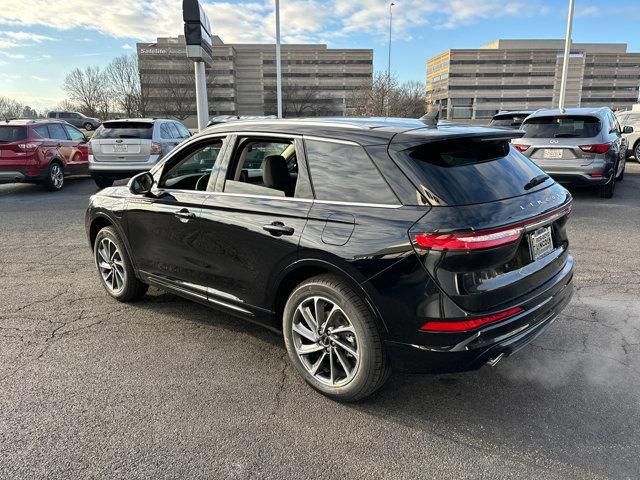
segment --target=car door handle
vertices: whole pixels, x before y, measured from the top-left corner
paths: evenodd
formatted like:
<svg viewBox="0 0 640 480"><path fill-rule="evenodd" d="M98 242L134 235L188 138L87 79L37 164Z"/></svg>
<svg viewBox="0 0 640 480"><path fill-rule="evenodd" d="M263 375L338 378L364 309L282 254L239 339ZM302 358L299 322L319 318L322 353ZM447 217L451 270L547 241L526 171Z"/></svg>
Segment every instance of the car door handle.
<svg viewBox="0 0 640 480"><path fill-rule="evenodd" d="M273 222L270 224L264 225L262 229L272 234L270 235L277 236L288 235L293 235L294 231L294 228L285 225L281 222Z"/></svg>
<svg viewBox="0 0 640 480"><path fill-rule="evenodd" d="M185 223L192 219L196 218L196 214L192 212L191 212L187 209L181 209L181 210L175 213L174 212L174 216L180 220L181 222Z"/></svg>

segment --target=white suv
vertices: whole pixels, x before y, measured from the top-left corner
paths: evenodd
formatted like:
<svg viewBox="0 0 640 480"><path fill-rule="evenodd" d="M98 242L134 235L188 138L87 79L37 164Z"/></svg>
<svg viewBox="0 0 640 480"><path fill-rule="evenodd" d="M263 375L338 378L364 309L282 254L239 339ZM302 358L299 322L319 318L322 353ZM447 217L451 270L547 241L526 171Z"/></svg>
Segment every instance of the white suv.
<svg viewBox="0 0 640 480"><path fill-rule="evenodd" d="M191 136L190 131L180 122L168 119L120 119L105 122L97 129L89 144L89 171L98 187L105 188L112 185L115 179L127 178L141 172L150 170L153 166L177 145L185 139Z"/></svg>

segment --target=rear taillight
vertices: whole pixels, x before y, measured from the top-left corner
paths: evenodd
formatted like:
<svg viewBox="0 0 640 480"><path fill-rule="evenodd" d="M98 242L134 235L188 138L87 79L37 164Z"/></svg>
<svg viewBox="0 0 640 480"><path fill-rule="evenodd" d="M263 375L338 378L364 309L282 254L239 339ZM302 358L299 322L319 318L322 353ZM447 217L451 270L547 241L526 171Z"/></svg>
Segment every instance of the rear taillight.
<svg viewBox="0 0 640 480"><path fill-rule="evenodd" d="M156 142L152 142L151 147L151 154L154 155L160 155L162 152L162 146L161 144Z"/></svg>
<svg viewBox="0 0 640 480"><path fill-rule="evenodd" d="M32 152L36 151L39 146L41 145L41 143L35 142L28 142L30 143L25 143L19 144L17 145L19 149L25 152Z"/></svg>
<svg viewBox="0 0 640 480"><path fill-rule="evenodd" d="M601 154L606 152L611 148L611 144L605 144L583 145L579 146L581 150L585 152Z"/></svg>
<svg viewBox="0 0 640 480"><path fill-rule="evenodd" d="M530 148L530 146L528 145L517 144L513 144L514 148L516 148L520 153L524 152Z"/></svg>
<svg viewBox="0 0 640 480"><path fill-rule="evenodd" d="M92 155L93 154L91 142L89 142L85 145L87 145L87 149L88 155Z"/></svg>
<svg viewBox="0 0 640 480"><path fill-rule="evenodd" d="M522 227L497 230L485 232L476 232L456 234L421 234L415 235L415 242L419 247L432 249L445 250L474 250L494 247L514 242L519 240L524 230Z"/></svg>
<svg viewBox="0 0 640 480"><path fill-rule="evenodd" d="M511 317L523 311L522 307L516 307L490 315L462 320L442 321L429 321L420 327L421 331L436 333L448 333L463 332L475 329L487 324L491 323Z"/></svg>
<svg viewBox="0 0 640 480"><path fill-rule="evenodd" d="M527 227L547 220L552 221L563 216L568 214L571 210L571 204L558 210L532 218L524 222L498 229L476 232L448 233L421 233L413 234L413 243L418 248L440 250L463 251L471 251L495 247L515 242L519 240Z"/></svg>

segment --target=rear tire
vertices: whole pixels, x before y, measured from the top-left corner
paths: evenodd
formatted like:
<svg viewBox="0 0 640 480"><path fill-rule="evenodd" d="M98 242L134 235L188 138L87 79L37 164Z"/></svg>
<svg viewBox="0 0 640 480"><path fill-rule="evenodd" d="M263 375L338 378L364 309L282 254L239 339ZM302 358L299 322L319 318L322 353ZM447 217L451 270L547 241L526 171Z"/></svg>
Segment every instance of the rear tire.
<svg viewBox="0 0 640 480"><path fill-rule="evenodd" d="M638 141L635 146L633 151L636 161L640 163L640 141Z"/></svg>
<svg viewBox="0 0 640 480"><path fill-rule="evenodd" d="M94 176L93 179L96 185L101 189L102 189L113 186L114 180L112 179L100 176Z"/></svg>
<svg viewBox="0 0 640 480"><path fill-rule="evenodd" d="M354 402L369 396L386 382L391 372L390 364L373 315L360 296L340 277L330 274L323 274L304 281L291 293L284 308L283 329L287 351L295 369L311 387L332 399L343 402Z"/></svg>
<svg viewBox="0 0 640 480"><path fill-rule="evenodd" d="M93 126L92 124L87 122L87 123L84 124L84 126L85 130L89 131L93 130Z"/></svg>
<svg viewBox="0 0 640 480"><path fill-rule="evenodd" d="M616 180L615 177L615 172L609 181L605 184L599 186L599 197L606 199L610 199L614 196Z"/></svg>
<svg viewBox="0 0 640 480"><path fill-rule="evenodd" d="M44 182L44 186L47 190L52 191L58 191L62 189L64 185L65 178L64 177L64 169L62 165L59 161L54 161L50 163L46 178Z"/></svg>
<svg viewBox="0 0 640 480"><path fill-rule="evenodd" d="M94 243L94 257L102 285L110 296L121 302L129 302L140 300L148 290L148 285L142 282L136 277L128 254L114 227L109 226L99 230Z"/></svg>

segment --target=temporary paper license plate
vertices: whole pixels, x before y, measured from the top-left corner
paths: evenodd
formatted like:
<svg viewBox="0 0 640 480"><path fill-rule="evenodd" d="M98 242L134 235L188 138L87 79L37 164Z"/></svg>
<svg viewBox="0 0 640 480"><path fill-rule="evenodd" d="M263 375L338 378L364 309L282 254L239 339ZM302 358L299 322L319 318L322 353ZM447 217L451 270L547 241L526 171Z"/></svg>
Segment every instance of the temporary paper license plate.
<svg viewBox="0 0 640 480"><path fill-rule="evenodd" d="M114 152L122 153L123 152L127 152L128 150L128 146L126 145L118 144L114 144Z"/></svg>
<svg viewBox="0 0 640 480"><path fill-rule="evenodd" d="M543 153L543 157L545 158L549 158L554 159L562 158L562 149L544 149Z"/></svg>
<svg viewBox="0 0 640 480"><path fill-rule="evenodd" d="M532 257L534 261L546 255L553 250L553 243L551 231L551 226L543 227L536 230L529 235L529 239Z"/></svg>

